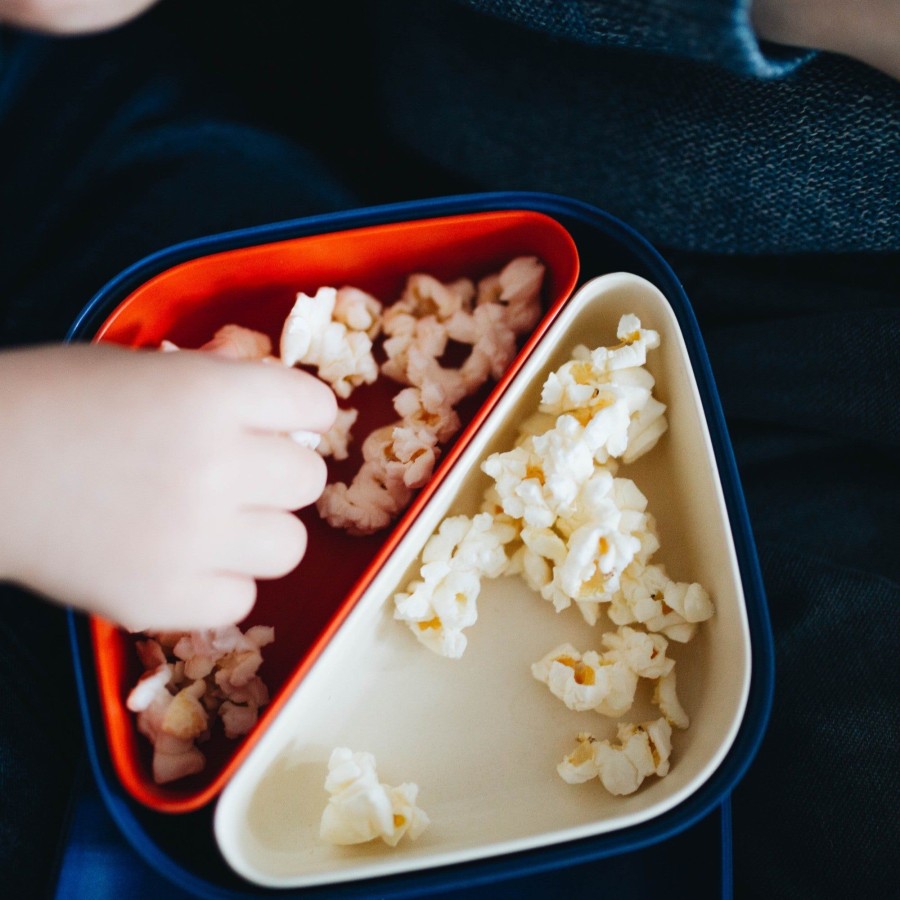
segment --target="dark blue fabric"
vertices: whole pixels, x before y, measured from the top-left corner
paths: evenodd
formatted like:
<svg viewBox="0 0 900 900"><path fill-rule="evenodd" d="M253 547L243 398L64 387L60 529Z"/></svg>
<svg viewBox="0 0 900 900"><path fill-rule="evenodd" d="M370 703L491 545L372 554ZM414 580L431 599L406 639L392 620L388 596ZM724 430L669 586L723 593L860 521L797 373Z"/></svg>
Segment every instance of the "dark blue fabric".
<svg viewBox="0 0 900 900"><path fill-rule="evenodd" d="M767 80L734 73L705 61L637 50L645 45L628 31L652 4L619 0L610 8L622 10L623 41L609 46L592 46L589 12L606 4L539 4L547 16L577 9L578 21L555 22L550 37L444 0L382 0L371 23L377 55L378 108L389 135L449 172L485 189L543 190L590 201L636 227L657 246L723 254L878 251L900 250L900 89L890 78L847 59L823 53L788 76ZM689 19L653 33L675 53L692 39L700 19ZM497 2L486 4L493 12L519 17L538 4ZM740 58L735 46L717 42L718 51ZM705 32L711 43L722 37L720 26ZM582 41L566 40L577 24ZM544 20L532 15L529 23L536 28Z"/></svg>
<svg viewBox="0 0 900 900"><path fill-rule="evenodd" d="M61 338L77 311L106 280L150 251L197 235L354 205L482 188L548 189L586 200L617 214L661 245L695 306L731 431L762 562L776 638L777 693L769 735L734 799L735 890L738 897L890 896L897 882L897 636L900 482L897 463L900 318L896 83L850 62L819 56L783 79L763 82L657 54L588 46L523 28L452 4L381 2L368 20L361 2L322 11L322 24L292 25L291 2L178 1L111 35L68 42L4 36L0 100L0 345ZM35 896L47 880L80 746L62 615L6 587L0 599L0 688L4 725L0 733L0 881L12 896ZM603 889L583 870L583 888Z"/></svg>
<svg viewBox="0 0 900 900"><path fill-rule="evenodd" d="M757 38L749 21L750 3L746 0L647 0L637 3L632 0L461 0L472 8L525 26L546 35L552 35L592 46L622 48L660 53L705 62L712 62L739 74L768 78L784 76L814 55L811 51L779 49L763 46Z"/></svg>

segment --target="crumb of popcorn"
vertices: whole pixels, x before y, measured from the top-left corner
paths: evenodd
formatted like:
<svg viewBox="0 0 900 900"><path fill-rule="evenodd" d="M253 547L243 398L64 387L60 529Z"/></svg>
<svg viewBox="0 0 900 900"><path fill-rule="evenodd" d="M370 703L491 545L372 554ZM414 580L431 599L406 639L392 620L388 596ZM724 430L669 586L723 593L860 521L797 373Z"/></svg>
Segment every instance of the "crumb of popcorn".
<svg viewBox="0 0 900 900"><path fill-rule="evenodd" d="M418 838L430 823L428 816L416 805L418 786L410 782L394 787L379 782L374 755L366 752L354 752L344 746L333 750L329 759L325 788L330 796L320 821L320 838L337 846L364 843L379 838L393 848L406 835L411 840Z"/></svg>

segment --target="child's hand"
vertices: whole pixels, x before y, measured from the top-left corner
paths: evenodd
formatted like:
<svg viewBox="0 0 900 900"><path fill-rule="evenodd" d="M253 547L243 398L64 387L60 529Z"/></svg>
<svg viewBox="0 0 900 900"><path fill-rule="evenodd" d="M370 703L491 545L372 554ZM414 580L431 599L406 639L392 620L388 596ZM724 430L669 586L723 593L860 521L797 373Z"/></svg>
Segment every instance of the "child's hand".
<svg viewBox="0 0 900 900"><path fill-rule="evenodd" d="M312 376L277 365L232 361L194 352L160 353L105 346L71 346L0 352L0 578L11 579L47 596L113 620L131 629L185 630L238 622L251 610L256 594L255 578L282 577L299 563L307 546L304 526L290 511L314 503L324 487L327 469L321 457L286 436L293 430L326 431L333 423L337 405L329 388Z"/></svg>

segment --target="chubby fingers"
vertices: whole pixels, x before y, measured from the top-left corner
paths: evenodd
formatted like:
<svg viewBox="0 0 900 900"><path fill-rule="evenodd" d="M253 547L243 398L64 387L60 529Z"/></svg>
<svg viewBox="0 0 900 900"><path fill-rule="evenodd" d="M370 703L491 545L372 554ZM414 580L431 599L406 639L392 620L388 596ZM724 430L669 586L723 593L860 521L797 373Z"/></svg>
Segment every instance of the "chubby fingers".
<svg viewBox="0 0 900 900"><path fill-rule="evenodd" d="M307 533L304 524L294 514L273 510L246 510L237 517L233 525L222 537L217 548L219 570L223 573L241 575L264 579L280 578L292 571L302 561L307 545Z"/></svg>
<svg viewBox="0 0 900 900"><path fill-rule="evenodd" d="M244 507L297 510L316 502L324 489L327 477L327 465L319 454L282 434L257 433L243 437L242 465L243 469L240 499Z"/></svg>
<svg viewBox="0 0 900 900"><path fill-rule="evenodd" d="M305 372L278 364L251 362L227 362L241 371L240 385L236 390L235 401L239 406L247 429L284 433L305 430L324 434L333 426L337 413L337 403L334 393L324 382Z"/></svg>

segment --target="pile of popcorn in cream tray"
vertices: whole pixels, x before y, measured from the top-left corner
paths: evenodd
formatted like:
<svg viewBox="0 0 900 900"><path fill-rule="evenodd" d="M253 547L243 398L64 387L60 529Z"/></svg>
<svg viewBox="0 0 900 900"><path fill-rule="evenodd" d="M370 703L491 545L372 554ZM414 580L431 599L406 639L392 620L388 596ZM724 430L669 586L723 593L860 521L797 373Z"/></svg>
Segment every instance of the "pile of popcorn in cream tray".
<svg viewBox="0 0 900 900"><path fill-rule="evenodd" d="M701 585L673 581L653 558L660 545L645 495L617 469L651 451L667 428L664 405L653 396L654 378L645 367L648 352L659 346L659 334L628 314L619 320L615 347L576 347L571 359L545 378L538 408L522 424L513 447L487 456L480 465L490 481L477 514L446 517L422 549L418 575L393 597L394 614L428 650L451 659L463 656L467 643L465 630L477 624L477 601L483 580L516 575L560 612L574 605L598 634L593 647L557 646L531 665L531 674L569 708L620 720L615 742L579 732L573 750L556 766L562 779L571 784L597 779L613 795L630 795L650 776L665 776L669 770L673 728L686 729L690 721L677 696L675 662L667 654L670 641L686 644L715 609ZM391 524L430 477L443 446L460 428L457 403L505 372L517 352L517 340L531 331L539 319L544 267L535 257L520 257L477 283L464 278L447 285L426 274L410 275L400 299L387 306L359 289L321 287L313 297L301 293L283 326L279 358L265 335L232 325L221 329L202 350L311 368L346 402L355 388L384 376L402 386L392 401L398 418L362 439L362 464L350 484L330 483L316 506L324 521L351 534L370 534ZM219 716L230 738L248 732L269 696L257 673L271 629L236 627L186 635L146 634L137 647L146 672L127 700L141 731L154 745L154 778L163 783L203 770L204 756L198 748ZM428 824L428 816L416 806L418 786L381 784L373 755L339 746L331 755L324 785L329 798L321 819L321 838L337 845L381 839L393 847L405 835L414 839ZM346 460L358 411L345 405L329 435L294 435L324 455ZM626 721L641 680L650 681L658 718L641 722ZM442 361L451 340L469 351L461 365L450 367ZM384 360L380 366L372 352L379 340Z"/></svg>

